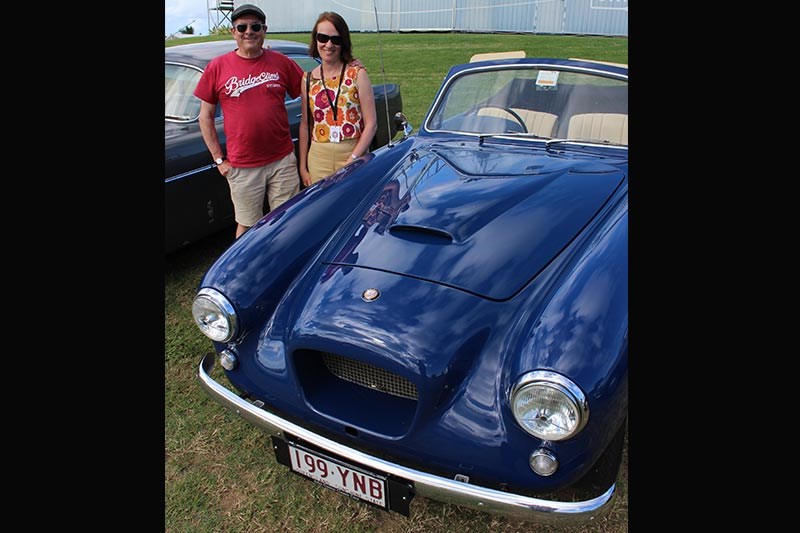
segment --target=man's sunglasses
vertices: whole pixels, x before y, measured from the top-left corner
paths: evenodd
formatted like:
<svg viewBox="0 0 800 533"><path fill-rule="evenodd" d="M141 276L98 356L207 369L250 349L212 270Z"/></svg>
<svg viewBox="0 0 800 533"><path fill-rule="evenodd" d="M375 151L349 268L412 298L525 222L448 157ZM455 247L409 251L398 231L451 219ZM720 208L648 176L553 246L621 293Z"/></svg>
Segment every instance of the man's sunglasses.
<svg viewBox="0 0 800 533"><path fill-rule="evenodd" d="M250 26L254 32L260 32L264 26L263 24L259 23L253 23L248 25ZM248 24L237 24L235 27L238 32L243 33L247 32Z"/></svg>
<svg viewBox="0 0 800 533"><path fill-rule="evenodd" d="M334 36L330 36L326 34L320 33L316 33L316 41L323 44L326 43L330 40L334 45L341 46L343 42L342 37L338 35Z"/></svg>

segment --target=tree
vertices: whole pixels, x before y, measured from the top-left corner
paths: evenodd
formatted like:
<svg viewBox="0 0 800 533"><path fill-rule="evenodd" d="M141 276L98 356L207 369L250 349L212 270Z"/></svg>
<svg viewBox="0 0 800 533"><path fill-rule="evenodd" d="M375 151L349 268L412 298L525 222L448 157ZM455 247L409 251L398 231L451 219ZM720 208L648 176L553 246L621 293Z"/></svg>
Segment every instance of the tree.
<svg viewBox="0 0 800 533"><path fill-rule="evenodd" d="M194 29L192 26L188 25L178 31L180 32L178 33L193 35L194 33Z"/></svg>

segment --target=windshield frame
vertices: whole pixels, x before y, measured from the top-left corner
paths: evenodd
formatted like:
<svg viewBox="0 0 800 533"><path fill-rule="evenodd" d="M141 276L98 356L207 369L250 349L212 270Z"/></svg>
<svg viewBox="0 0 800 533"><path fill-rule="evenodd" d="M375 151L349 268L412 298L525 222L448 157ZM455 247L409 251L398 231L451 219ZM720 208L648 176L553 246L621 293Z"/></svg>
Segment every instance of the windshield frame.
<svg viewBox="0 0 800 533"><path fill-rule="evenodd" d="M540 143L556 140L561 144L599 145L609 148L628 150L628 144L605 144L586 139L559 138L555 130L552 137L544 137L535 134L527 135L522 132L477 132L433 126L434 121L438 119L453 87L465 77L483 73L519 70L558 71L558 72L584 74L628 83L627 66L597 64L584 60L579 61L567 60L546 60L527 58L526 59L508 60L502 62L490 61L461 65L452 68L447 78L435 98L422 124L420 134L449 134L483 139L488 138L512 139L516 141Z"/></svg>

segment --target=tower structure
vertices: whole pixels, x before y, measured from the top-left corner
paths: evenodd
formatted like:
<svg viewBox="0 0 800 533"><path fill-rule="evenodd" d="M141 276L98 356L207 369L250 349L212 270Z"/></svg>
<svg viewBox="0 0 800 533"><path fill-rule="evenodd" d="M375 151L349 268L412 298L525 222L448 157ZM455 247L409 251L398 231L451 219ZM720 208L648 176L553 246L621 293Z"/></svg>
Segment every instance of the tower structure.
<svg viewBox="0 0 800 533"><path fill-rule="evenodd" d="M230 16L234 9L234 0L207 0L208 12L208 22L209 34L213 34L219 27L226 26L230 27L232 23Z"/></svg>

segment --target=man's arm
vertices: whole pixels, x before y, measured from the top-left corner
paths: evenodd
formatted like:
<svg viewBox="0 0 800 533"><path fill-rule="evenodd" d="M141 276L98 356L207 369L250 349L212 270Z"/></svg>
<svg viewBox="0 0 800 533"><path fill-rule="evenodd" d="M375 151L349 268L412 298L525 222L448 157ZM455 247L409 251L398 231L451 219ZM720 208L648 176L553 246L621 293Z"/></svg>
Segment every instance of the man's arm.
<svg viewBox="0 0 800 533"><path fill-rule="evenodd" d="M201 107L199 117L199 123L203 139L211 154L213 160L224 156L219 140L215 126L214 115L216 106L205 101L201 101Z"/></svg>
<svg viewBox="0 0 800 533"><path fill-rule="evenodd" d="M212 160L216 160L225 156L218 138L214 117L216 106L201 99L201 107L199 117L199 123L203 139L211 155ZM219 169L223 175L222 169ZM224 163L228 162L225 159Z"/></svg>

